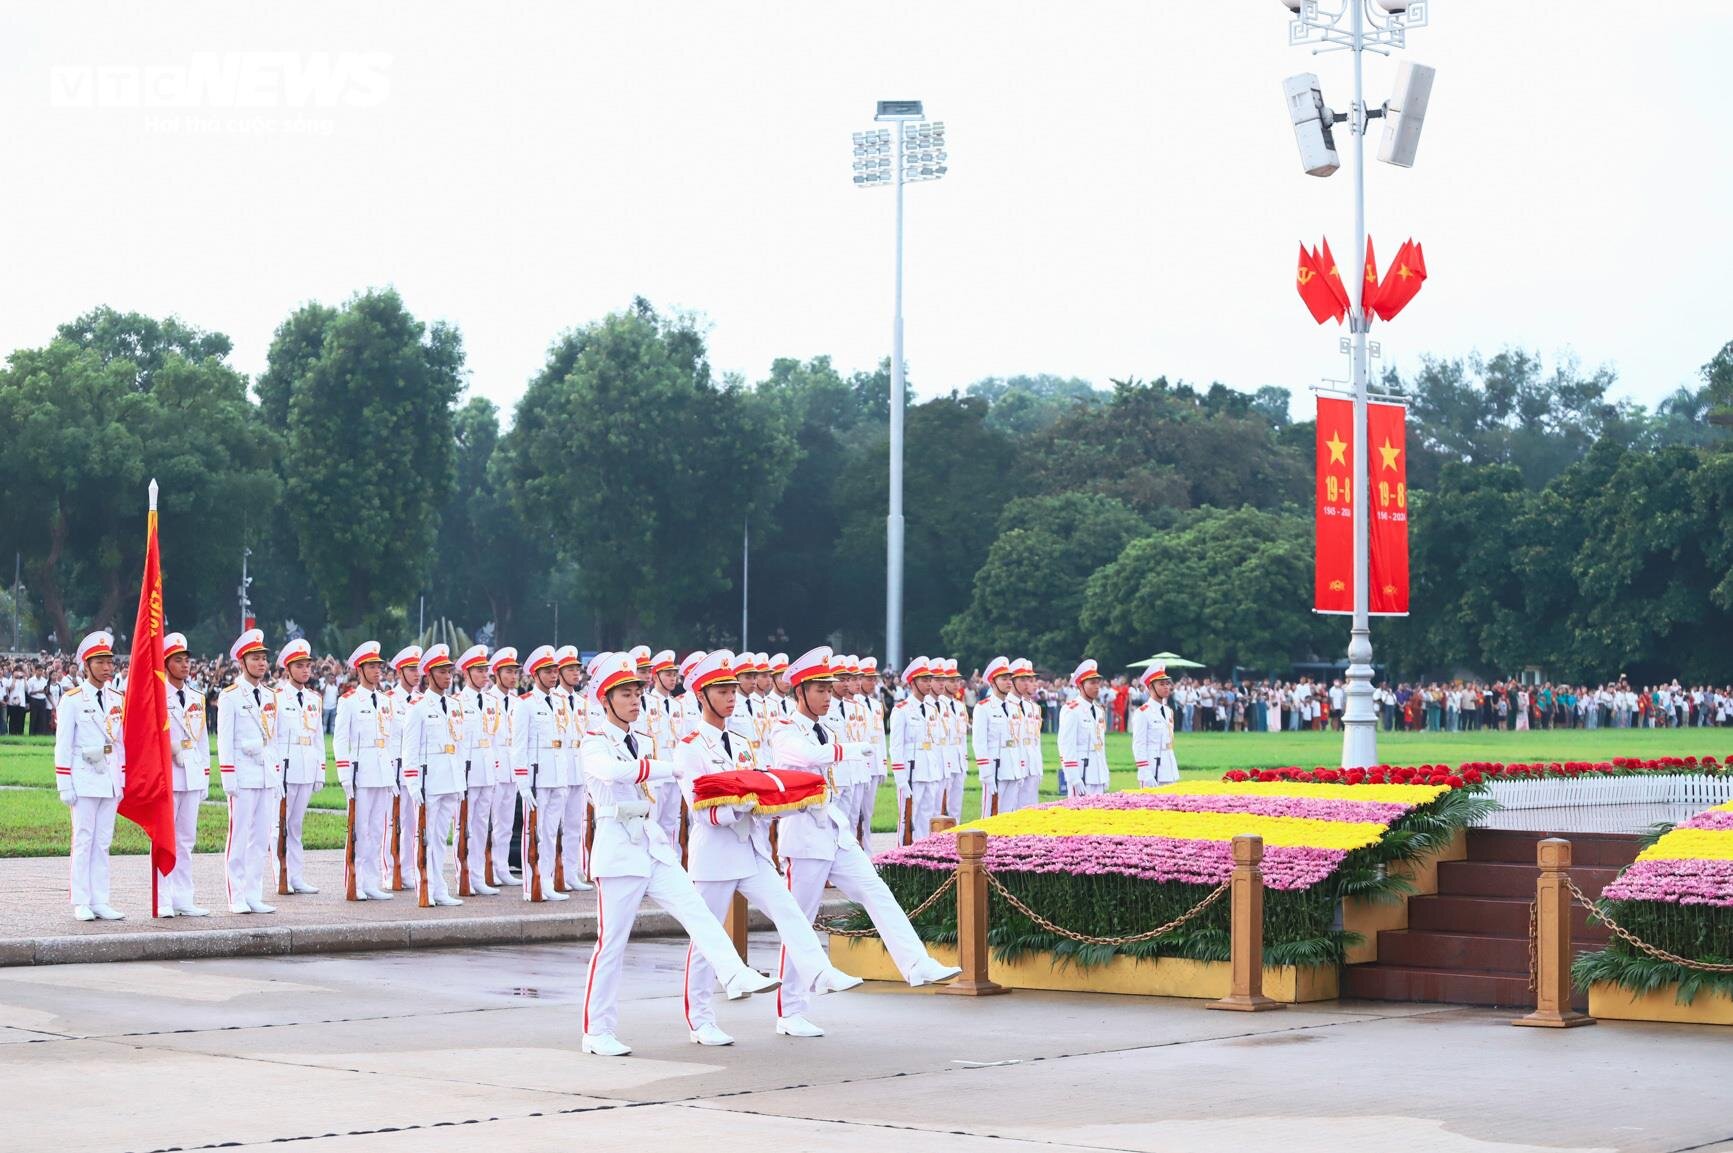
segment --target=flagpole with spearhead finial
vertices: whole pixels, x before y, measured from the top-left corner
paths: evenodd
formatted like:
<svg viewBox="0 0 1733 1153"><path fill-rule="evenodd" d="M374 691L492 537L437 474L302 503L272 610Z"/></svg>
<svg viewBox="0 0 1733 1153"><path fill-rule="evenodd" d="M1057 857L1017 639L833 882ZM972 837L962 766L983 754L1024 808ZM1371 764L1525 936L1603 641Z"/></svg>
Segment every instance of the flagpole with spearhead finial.
<svg viewBox="0 0 1733 1153"><path fill-rule="evenodd" d="M154 851L148 851L145 855L150 872L151 888L151 916L153 920L160 916L159 901L159 872L156 867ZM148 510L153 536L158 503L158 484L153 476L148 485Z"/></svg>

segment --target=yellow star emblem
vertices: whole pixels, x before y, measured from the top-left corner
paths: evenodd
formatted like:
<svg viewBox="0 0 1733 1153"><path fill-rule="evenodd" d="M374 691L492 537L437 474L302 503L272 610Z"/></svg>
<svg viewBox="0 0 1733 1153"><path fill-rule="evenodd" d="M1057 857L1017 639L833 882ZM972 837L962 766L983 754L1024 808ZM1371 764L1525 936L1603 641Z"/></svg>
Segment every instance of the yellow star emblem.
<svg viewBox="0 0 1733 1153"><path fill-rule="evenodd" d="M1333 430L1331 439L1325 443L1330 452L1330 463L1337 463L1346 464L1345 451L1347 444L1340 438L1339 433Z"/></svg>
<svg viewBox="0 0 1733 1153"><path fill-rule="evenodd" d="M1402 450L1396 448L1391 445L1390 440L1387 436L1383 445L1378 448L1382 461L1381 468L1387 468L1394 471L1398 470L1397 459Z"/></svg>

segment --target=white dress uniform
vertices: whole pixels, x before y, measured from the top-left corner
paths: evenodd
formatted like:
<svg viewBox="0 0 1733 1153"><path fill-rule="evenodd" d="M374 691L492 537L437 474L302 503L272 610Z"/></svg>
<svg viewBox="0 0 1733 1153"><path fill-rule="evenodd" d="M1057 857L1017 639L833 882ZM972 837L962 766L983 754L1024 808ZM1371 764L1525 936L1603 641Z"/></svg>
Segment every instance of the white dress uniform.
<svg viewBox="0 0 1733 1153"><path fill-rule="evenodd" d="M283 795L283 763L273 755L277 730L277 707L274 692L243 675L220 695L218 717L218 761L229 809L229 824L226 848L227 897L231 913L270 912L275 909L263 902L262 891L278 799ZM239 663L248 653L265 651L261 631L249 630L231 647L231 657Z"/></svg>
<svg viewBox="0 0 1733 1153"><path fill-rule="evenodd" d="M390 690L391 746L398 788L392 811L396 824L388 833L388 851L394 855L398 867L392 871L392 859L383 862L389 876L394 872L402 877L401 889L415 893L418 888L416 834L420 804L420 787L415 775L418 771L403 754L402 745L404 729L409 712L425 691L425 681L411 689L401 680ZM419 666L423 654L420 646L410 645L399 651L390 663L401 679L405 666L412 663Z"/></svg>
<svg viewBox="0 0 1733 1153"><path fill-rule="evenodd" d="M585 693L575 689L567 689L564 710L566 724L561 730L561 745L557 759L561 767L563 795L560 801L559 835L557 845L566 893L591 889L586 879L589 867L584 848L587 835L589 796L580 761L581 741L589 726ZM556 722L558 718L559 695L555 690Z"/></svg>
<svg viewBox="0 0 1733 1153"><path fill-rule="evenodd" d="M509 735L500 698L490 685L479 689L469 684L468 669L487 665L487 650L479 645L467 649L458 662L458 674L465 684L458 694L465 712L467 826L463 831L467 856L456 863L461 875L466 874L472 891L488 896L498 891L487 882L490 832L494 825L500 759L509 756Z"/></svg>
<svg viewBox="0 0 1733 1153"><path fill-rule="evenodd" d="M172 755L172 782L177 854L174 870L161 878L159 906L164 904L178 915L204 915L196 903L191 861L196 844L199 807L209 793L210 749L203 692L183 686L165 685ZM184 635L172 632L163 638L163 658L187 651Z"/></svg>
<svg viewBox="0 0 1733 1153"><path fill-rule="evenodd" d="M1021 761L1016 808L1030 807L1038 803L1040 790L1044 777L1044 752L1042 736L1043 712L1040 704L1034 697L1032 687L1027 696L1016 689L1014 681L1013 705L1022 713L1018 733ZM1027 659L1020 658L1012 664L1012 676L1034 676L1032 666Z"/></svg>
<svg viewBox="0 0 1733 1153"><path fill-rule="evenodd" d="M864 793L870 780L869 760L871 753L862 719L849 701L839 693L833 696L824 720L830 731L837 736L838 742L847 752L828 772L832 793L831 804L837 808L851 830L856 830L857 839ZM779 724L789 717L777 716L773 723Z"/></svg>
<svg viewBox="0 0 1733 1153"><path fill-rule="evenodd" d="M791 812L779 819L779 851L784 863L788 887L808 922L817 915L827 883L864 908L897 968L912 986L948 979L961 972L934 961L834 803ZM798 711L778 722L771 731L772 770L795 770L828 774L837 764L862 752L835 738L834 732ZM785 946L780 974L784 982L778 996L778 1022L803 1016L813 981ZM829 649L821 646L792 661L788 676L794 686L828 675Z"/></svg>
<svg viewBox="0 0 1733 1153"><path fill-rule="evenodd" d="M1105 710L1098 701L1091 701L1079 696L1067 702L1061 710L1058 745L1070 796L1099 795L1107 791L1108 771L1105 753Z"/></svg>
<svg viewBox="0 0 1733 1153"><path fill-rule="evenodd" d="M499 731L493 735L493 795L488 833L496 883L509 884L516 880L510 867L511 840L518 801L515 766L512 750L515 714L520 702L517 694L504 691L496 681L502 668L519 666L518 654L515 648L507 646L496 650L488 665L496 683L488 689L500 717Z"/></svg>
<svg viewBox="0 0 1733 1153"><path fill-rule="evenodd" d="M941 749L942 727L938 701L930 696L919 696L912 692L892 710L890 734L890 755L892 772L899 775L898 810L901 830L904 796L912 797L912 829L902 830L909 840L919 840L930 833L932 819L939 815L942 790L946 787L944 759ZM917 657L904 673L905 682L911 683L918 676L931 676L925 657Z"/></svg>
<svg viewBox="0 0 1733 1153"><path fill-rule="evenodd" d="M861 673L868 678L868 687L862 698L866 707L869 720L868 739L873 745L872 772L865 804L866 835L870 837L873 814L876 810L876 799L889 772L888 743L885 725L885 713L879 685L879 672L876 658L869 656L861 659Z"/></svg>
<svg viewBox="0 0 1733 1153"><path fill-rule="evenodd" d="M971 731L974 758L980 789L981 806L980 816L984 818L994 814L994 797L999 799L998 812L1008 812L1009 790L1002 794L1000 788L1001 782L1010 780L1005 771L1011 731L1009 706L1006 700L992 685L993 678L1008 672L1008 661L1003 657L996 657L989 661L982 675L988 690L975 706Z"/></svg>
<svg viewBox="0 0 1733 1153"><path fill-rule="evenodd" d="M386 845L392 798L399 793L399 772L392 741L395 728L392 697L388 690L369 688L357 681L339 698L333 728L333 745L339 780L347 797L355 800L354 853L357 899L390 900ZM350 668L358 672L365 663L383 663L377 642L369 641L358 647L349 658Z"/></svg>
<svg viewBox="0 0 1733 1153"><path fill-rule="evenodd" d="M772 919L786 951L793 954L799 972L814 974L824 992L860 983L833 970L816 933L773 865L769 834L772 819L752 814L750 805L694 809L688 848L689 873L702 900L719 921L726 917L736 891ZM702 723L684 738L675 757L679 785L689 805L693 802L695 781L711 773L759 769L747 746L726 729ZM722 1045L731 1039L715 1030L713 1002L715 975L697 946L689 946L685 974L685 1015L694 1042ZM700 687L734 682L728 651L722 650L708 655L695 673Z"/></svg>
<svg viewBox="0 0 1733 1153"><path fill-rule="evenodd" d="M72 825L70 899L79 919L121 919L110 903L109 851L119 802L125 787L122 694L107 686L99 688L87 678L62 696L57 704L55 750L56 785L60 799L70 808ZM112 655L112 636L104 631L88 635L78 647L80 666L95 657Z"/></svg>
<svg viewBox="0 0 1733 1153"><path fill-rule="evenodd" d="M942 812L963 821L962 806L968 757L967 740L967 714L963 703L955 697L947 685L936 697L944 723L944 738L945 784ZM948 658L944 665L946 677L954 675L956 662Z"/></svg>
<svg viewBox="0 0 1733 1153"><path fill-rule="evenodd" d="M310 797L325 784L326 767L321 694L313 688L296 688L290 680L283 680L276 691L276 718L273 757L283 764L284 802L279 818L285 822L282 832L288 887L294 893L317 893L317 889L304 879L303 824ZM279 666L286 669L290 661L311 658L311 647L304 639L290 642L279 655Z"/></svg>
<svg viewBox="0 0 1733 1153"><path fill-rule="evenodd" d="M674 698L656 688L652 679L652 687L645 690L637 729L649 738L654 759L673 760L679 741L679 735L674 715L675 709ZM653 818L677 843L684 801L677 783L670 781L656 788L656 808ZM663 669L673 670L673 652L664 650L653 658L650 668L652 678Z"/></svg>
<svg viewBox="0 0 1733 1153"><path fill-rule="evenodd" d="M463 903L450 894L443 869L446 849L460 802L467 787L464 754L468 747L465 716L461 699L437 693L429 682L427 690L410 708L403 726L404 775L408 787L419 792L420 806L425 809L426 837L418 845L418 854L424 854L428 897L434 905L449 906ZM423 676L435 668L452 664L446 645L428 646L423 657Z"/></svg>
<svg viewBox="0 0 1733 1153"><path fill-rule="evenodd" d="M1173 749L1174 718L1170 706L1152 693L1150 697L1133 712L1130 725L1133 757L1135 762L1140 786L1146 787L1177 782L1180 776ZM1151 690L1156 682L1168 679L1163 665L1150 667L1142 679L1145 686Z"/></svg>
<svg viewBox="0 0 1733 1153"><path fill-rule="evenodd" d="M569 706L559 685L548 691L534 685L537 669L554 667L554 651L545 645L533 650L523 666L532 687L521 696L513 713L513 740L512 757L520 801L524 805L523 841L520 852L523 900L530 900L538 879L543 900L567 900L566 896L555 891L553 881L557 837L564 804L563 768L560 759L570 735L560 726L559 714ZM534 845L530 844L530 810L536 810Z"/></svg>
<svg viewBox="0 0 1733 1153"><path fill-rule="evenodd" d="M585 734L579 753L597 823L591 864L598 896L597 940L587 971L583 1015L584 1051L619 1056L630 1051L614 1037L618 1018L617 994L624 954L633 921L646 895L675 918L722 981L731 999L776 987L775 982L750 969L736 952L730 938L679 865L679 851L660 826L648 820L652 798L645 785L675 777L675 764L644 756L633 734L610 719L602 729ZM638 679L631 658L617 656L597 668L594 696L603 701L609 690Z"/></svg>

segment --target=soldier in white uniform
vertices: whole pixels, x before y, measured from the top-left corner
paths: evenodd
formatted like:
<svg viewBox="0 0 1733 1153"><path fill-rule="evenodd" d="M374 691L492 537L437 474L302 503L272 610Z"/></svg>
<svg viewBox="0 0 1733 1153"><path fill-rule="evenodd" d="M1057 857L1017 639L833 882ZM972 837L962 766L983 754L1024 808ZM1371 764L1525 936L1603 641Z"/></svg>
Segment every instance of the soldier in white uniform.
<svg viewBox="0 0 1733 1153"><path fill-rule="evenodd" d="M410 710L422 695L421 647L409 644L392 658L391 665L398 679L390 694L391 746L398 788L392 807L392 827L388 835L391 857L392 888L397 891L418 891L416 834L421 789L408 775L412 767L403 755L402 742L404 728Z"/></svg>
<svg viewBox="0 0 1733 1153"><path fill-rule="evenodd" d="M618 1057L631 1052L617 1037L617 993L626 944L639 907L646 895L676 919L721 979L729 999L777 988L778 981L749 968L736 952L729 937L679 865L679 851L658 825L649 820L653 794L645 786L675 777L674 763L648 758L631 729L641 708L641 683L631 659L617 656L598 668L592 691L604 711L604 727L585 735L580 754L597 821L592 863L598 896L597 941L588 967L583 1014L583 1052Z"/></svg>
<svg viewBox="0 0 1733 1153"><path fill-rule="evenodd" d="M308 687L313 667L310 643L301 638L286 644L279 654L278 665L287 675L275 691L277 705L273 757L282 763L284 794L279 813L282 859L277 863L286 875L279 877L279 892L285 886L292 894L313 894L319 891L304 878L303 824L312 793L325 785L326 769L321 694Z"/></svg>
<svg viewBox="0 0 1733 1153"><path fill-rule="evenodd" d="M72 812L70 901L78 921L119 920L125 916L109 904L109 855L118 804L124 793L123 696L109 685L114 673L113 638L107 631L96 631L83 638L76 654L85 674L80 683L61 697L56 714L55 767L58 797Z"/></svg>
<svg viewBox="0 0 1733 1153"><path fill-rule="evenodd" d="M261 899L273 821L283 789L282 763L272 755L276 737L277 715L275 694L262 683L269 664L261 630L248 629L231 647L231 658L240 665L240 676L220 696L218 710L218 761L229 809L229 825L226 849L227 896L231 913L272 913L276 910Z"/></svg>
<svg viewBox="0 0 1733 1153"><path fill-rule="evenodd" d="M692 671L707 654L702 651L695 651L679 662L678 669L679 678L686 690L675 699L675 716L677 737L684 738L697 724L701 716L701 708L690 689Z"/></svg>
<svg viewBox="0 0 1733 1153"><path fill-rule="evenodd" d="M945 658L942 663L937 692L938 701L944 706L946 719L946 739L945 750L946 772L944 812L961 820L968 759L967 733L969 717L963 698L963 679L956 658Z"/></svg>
<svg viewBox="0 0 1733 1153"><path fill-rule="evenodd" d="M347 661L357 679L339 699L334 722L333 744L339 780L347 799L355 802L354 821L348 833L354 842L355 891L357 900L391 900L385 868L386 841L393 800L399 792L399 769L393 744L394 723L391 694L380 688L384 664L378 641L365 641L351 653Z"/></svg>
<svg viewBox="0 0 1733 1153"><path fill-rule="evenodd" d="M792 812L779 819L779 846L787 874L787 885L809 923L816 915L827 883L864 907L894 963L911 986L949 981L962 971L932 959L904 913L855 838L847 820L833 803ZM821 646L792 661L788 673L795 713L776 722L770 737L774 770L795 770L829 774L837 763L862 755L862 749L848 747L821 719L828 709L833 683L829 667L831 649ZM800 1037L821 1037L824 1031L803 1016L813 982L785 946L779 975L784 983L778 997L778 1034Z"/></svg>
<svg viewBox="0 0 1733 1153"><path fill-rule="evenodd" d="M869 717L868 741L875 747L871 763L871 775L864 804L864 835L870 838L872 821L876 808L876 799L889 772L888 745L882 696L880 690L878 662L872 655L861 658L859 689Z"/></svg>
<svg viewBox="0 0 1733 1153"><path fill-rule="evenodd" d="M424 650L420 664L427 683L425 692L411 705L403 726L403 748L405 788L419 792L420 807L426 812L418 817L418 873L425 895L424 906L456 906L464 903L448 891L443 867L445 852L459 805L467 786L463 755L468 746L465 717L461 700L447 694L453 675L453 663L446 645L437 643Z"/></svg>
<svg viewBox="0 0 1733 1153"><path fill-rule="evenodd" d="M1022 754L1021 776L1018 781L1018 796L1016 808L1029 807L1039 803L1039 792L1044 779L1044 753L1042 737L1042 707L1036 696L1037 679L1032 664L1027 658L1019 658L1012 662L1011 670L1016 703L1022 714L1022 722L1019 729L1019 744Z"/></svg>
<svg viewBox="0 0 1733 1153"><path fill-rule="evenodd" d="M941 744L943 731L938 702L933 699L933 676L930 659L919 655L905 667L903 677L911 693L892 710L889 745L892 773L899 777L898 808L900 838L905 844L928 835L933 817L939 816L942 792L946 785Z"/></svg>
<svg viewBox="0 0 1733 1153"><path fill-rule="evenodd" d="M1109 769L1105 750L1106 710L1099 700L1102 678L1094 660L1086 659L1074 671L1071 679L1080 694L1066 702L1060 712L1058 743L1060 758L1071 796L1100 795L1108 791Z"/></svg>
<svg viewBox="0 0 1733 1153"><path fill-rule="evenodd" d="M984 818L1009 809L1000 790L1001 782L1010 780L1006 772L1011 755L1020 755L1020 751L1010 747L1011 731L1009 705L1006 698L1010 687L1009 661L1003 655L990 659L982 673L988 690L975 705L972 728L973 750L980 790L981 809L980 816Z"/></svg>
<svg viewBox="0 0 1733 1153"><path fill-rule="evenodd" d="M561 689L565 691L565 704L562 711L556 691L556 723L563 716L565 724L560 726L560 744L556 760L560 767L560 786L563 791L558 801L559 822L556 843L560 866L555 882L563 881L560 892L586 891L593 887L584 880L587 869L584 853L588 815L587 791L579 762L579 747L588 725L585 695L578 688L583 672L580 655L574 646L562 646L555 654ZM549 810L540 815L540 822L550 822Z"/></svg>
<svg viewBox="0 0 1733 1153"><path fill-rule="evenodd" d="M510 866L510 856L518 803L515 766L512 753L515 713L520 704L517 691L520 669L518 651L507 645L495 651L488 666L493 683L488 691L501 718L498 732L493 737L492 777L494 794L491 804L488 831L491 872L489 884L501 886L516 884L518 880Z"/></svg>
<svg viewBox="0 0 1733 1153"><path fill-rule="evenodd" d="M786 676L790 661L787 654L779 652L771 655L769 661L769 683L765 696L766 703L773 716L786 716L792 714L793 706L788 696L789 688Z"/></svg>
<svg viewBox="0 0 1733 1153"><path fill-rule="evenodd" d="M1174 716L1168 701L1172 691L1172 682L1163 665L1157 664L1148 668L1140 679L1151 695L1133 712L1130 726L1133 756L1140 786L1146 787L1177 782L1180 776L1173 749Z"/></svg>
<svg viewBox="0 0 1733 1153"><path fill-rule="evenodd" d="M772 919L785 947L794 953L801 972L817 974L810 991L821 994L859 986L860 980L832 968L809 920L802 912L773 865L769 837L771 818L754 815L751 805L723 806L694 811L689 846L689 867L694 886L718 921L726 917L736 891ZM760 768L746 744L736 739L726 728L738 682L733 673L730 652L721 650L708 654L695 669L689 684L702 705L702 721L682 742L676 756L679 784L691 804L697 779L713 773ZM728 1045L734 1040L716 1024L713 1006L714 973L697 946L689 946L685 976L685 1011L692 1042L704 1045Z"/></svg>
<svg viewBox="0 0 1733 1153"><path fill-rule="evenodd" d="M161 878L159 910L163 915L204 917L210 912L196 904L191 862L196 842L199 807L209 793L210 748L203 692L185 687L191 664L183 634L170 633L162 639L171 748L173 756L172 779L177 855L174 871Z"/></svg>
<svg viewBox="0 0 1733 1153"><path fill-rule="evenodd" d="M674 699L671 694L678 674L672 650L663 650L650 657L647 666L640 664L639 673L648 676L638 731L649 737L653 758L672 760L678 739L674 718ZM656 789L656 811L653 817L674 840L678 841L684 801L677 783L669 782Z"/></svg>
<svg viewBox="0 0 1733 1153"><path fill-rule="evenodd" d="M488 680L488 653L485 646L473 645L457 659L457 674L464 684L457 694L464 708L466 746L464 752L466 782L458 820L463 821L462 839L465 851L456 862L460 877L467 878L470 893L489 896L498 894L498 888L489 883L489 832L493 825L498 759L509 748L503 709Z"/></svg>
<svg viewBox="0 0 1733 1153"><path fill-rule="evenodd" d="M851 656L838 654L832 658L833 689L829 705L823 719L849 752L829 770L831 800L852 829L858 830L862 797L870 777L869 759L871 751L861 717L850 700ZM787 718L778 708L772 715L772 724Z"/></svg>
<svg viewBox="0 0 1733 1153"><path fill-rule="evenodd" d="M565 794L560 760L568 738L559 718L570 707L560 685L554 648L544 645L532 650L523 667L531 682L527 691L521 696L513 717L513 761L519 798L524 810L523 841L520 853L523 900L564 901L570 897L555 891L553 874L560 817L563 813Z"/></svg>

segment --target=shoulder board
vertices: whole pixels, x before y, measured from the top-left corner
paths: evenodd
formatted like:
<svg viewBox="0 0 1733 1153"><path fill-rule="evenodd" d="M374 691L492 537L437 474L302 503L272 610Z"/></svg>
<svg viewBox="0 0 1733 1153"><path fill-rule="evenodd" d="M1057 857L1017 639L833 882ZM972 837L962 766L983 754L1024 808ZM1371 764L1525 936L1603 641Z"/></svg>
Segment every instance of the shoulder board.
<svg viewBox="0 0 1733 1153"><path fill-rule="evenodd" d="M774 718L774 723L781 725L793 725L794 721L792 717L783 716L781 717Z"/></svg>
<svg viewBox="0 0 1733 1153"><path fill-rule="evenodd" d="M603 732L599 730L586 730L585 736L606 736Z"/></svg>
<svg viewBox="0 0 1733 1153"><path fill-rule="evenodd" d="M698 734L694 731L681 738L682 743L691 743L697 738Z"/></svg>
<svg viewBox="0 0 1733 1153"><path fill-rule="evenodd" d="M1071 709L1078 708L1082 702L1076 698L1066 703L1066 708Z"/></svg>
<svg viewBox="0 0 1733 1153"><path fill-rule="evenodd" d="M63 695L67 698L78 695L82 692L82 686L78 686L66 691Z"/></svg>
<svg viewBox="0 0 1733 1153"><path fill-rule="evenodd" d="M223 689L221 695L226 695L238 691L239 687L239 683L232 683Z"/></svg>
<svg viewBox="0 0 1733 1153"><path fill-rule="evenodd" d="M528 700L533 695L531 691L525 690L517 694L518 699L523 700Z"/></svg>
<svg viewBox="0 0 1733 1153"><path fill-rule="evenodd" d="M900 700L896 703L895 708L902 709L908 705L908 700L906 699Z"/></svg>
<svg viewBox="0 0 1733 1153"><path fill-rule="evenodd" d="M341 695L346 698L354 694L356 690L356 686L352 684L346 688Z"/></svg>

